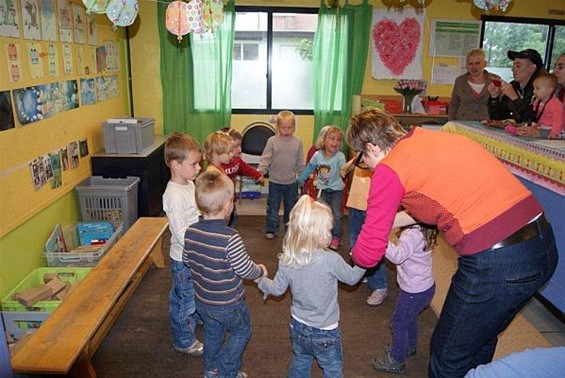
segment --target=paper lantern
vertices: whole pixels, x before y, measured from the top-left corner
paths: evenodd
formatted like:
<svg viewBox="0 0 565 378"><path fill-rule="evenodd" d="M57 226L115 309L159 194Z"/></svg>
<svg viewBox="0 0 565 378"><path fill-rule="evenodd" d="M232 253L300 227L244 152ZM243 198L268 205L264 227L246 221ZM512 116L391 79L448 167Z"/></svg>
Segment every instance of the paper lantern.
<svg viewBox="0 0 565 378"><path fill-rule="evenodd" d="M189 11L188 6L189 4L182 1L174 1L168 5L166 12L166 27L169 32L176 35L179 42L182 40L182 36L188 34L191 30L190 25L188 21L188 17Z"/></svg>
<svg viewBox="0 0 565 378"><path fill-rule="evenodd" d="M190 30L191 31L197 34L202 34L208 31L204 24L203 17L203 0L191 0L187 5L187 20Z"/></svg>
<svg viewBox="0 0 565 378"><path fill-rule="evenodd" d="M105 14L110 0L83 0L83 4L85 5L86 9L86 13L89 14L92 12L99 14Z"/></svg>
<svg viewBox="0 0 565 378"><path fill-rule="evenodd" d="M203 9L203 20L204 24L207 29L213 30L221 25L223 21L223 4L222 0L208 0L204 2Z"/></svg>
<svg viewBox="0 0 565 378"><path fill-rule="evenodd" d="M126 27L130 25L134 22L136 17L138 13L139 5L137 0L109 0L108 6L106 12L107 18L113 23L114 27L120 26L122 27Z"/></svg>

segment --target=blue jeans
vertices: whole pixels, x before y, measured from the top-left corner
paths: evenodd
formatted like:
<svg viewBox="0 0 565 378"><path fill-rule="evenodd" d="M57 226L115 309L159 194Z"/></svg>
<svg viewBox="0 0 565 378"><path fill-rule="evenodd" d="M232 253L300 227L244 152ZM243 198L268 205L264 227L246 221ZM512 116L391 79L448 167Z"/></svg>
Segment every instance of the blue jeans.
<svg viewBox="0 0 565 378"><path fill-rule="evenodd" d="M498 334L502 332L532 296L538 290L550 279L556 268L558 257L552 228L548 226L537 236L529 240L498 249L484 251L474 255L458 257L458 269L454 275L442 310L431 340L431 356L429 370L429 377L463 377L470 369L491 361L495 351Z"/></svg>
<svg viewBox="0 0 565 378"><path fill-rule="evenodd" d="M280 184L269 182L269 189L267 201L266 233L270 233L277 234L279 227L279 211L281 200L283 201L284 211L283 219L285 227L288 225L290 212L296 203L297 201L297 193L298 187L296 182L289 184Z"/></svg>
<svg viewBox="0 0 565 378"><path fill-rule="evenodd" d="M296 320L291 317L290 326L290 334L294 356L288 374L288 378L302 378L311 376L311 368L314 357L323 371L323 377L326 378L342 377L343 356L342 349L342 339L341 332L339 327L333 330L324 330L309 326Z"/></svg>
<svg viewBox="0 0 565 378"><path fill-rule="evenodd" d="M336 237L341 238L343 235L342 208L343 198L343 190L324 189L322 191L320 199L330 207L334 218L334 225L332 229L332 237Z"/></svg>
<svg viewBox="0 0 565 378"><path fill-rule="evenodd" d="M194 291L191 272L190 268L182 262L170 259L170 263L172 275L172 287L169 293L169 319L173 337L173 346L180 348L189 348L197 338L194 333L198 317L195 311L195 304Z"/></svg>
<svg viewBox="0 0 565 378"><path fill-rule="evenodd" d="M348 208L349 242L350 248L353 248L360 232L366 216L366 212L365 211L352 208ZM368 288L372 291L379 289L387 289L387 277L385 263L384 265L384 258L377 266L371 269L368 269L366 275Z"/></svg>
<svg viewBox="0 0 565 378"><path fill-rule="evenodd" d="M418 338L418 325L417 318L420 312L424 310L430 303L435 293L435 283L431 288L419 293L409 293L399 288L399 294L395 310L393 314L391 322L392 336L392 344L391 355L395 361L401 363L406 360L407 353L416 349Z"/></svg>
<svg viewBox="0 0 565 378"><path fill-rule="evenodd" d="M243 354L245 348L251 336L251 323L247 305L243 299L238 302L229 306L209 306L197 301L197 310L203 322L204 334L204 364L205 372L217 371L217 376L223 378L231 378L236 377L241 366Z"/></svg>

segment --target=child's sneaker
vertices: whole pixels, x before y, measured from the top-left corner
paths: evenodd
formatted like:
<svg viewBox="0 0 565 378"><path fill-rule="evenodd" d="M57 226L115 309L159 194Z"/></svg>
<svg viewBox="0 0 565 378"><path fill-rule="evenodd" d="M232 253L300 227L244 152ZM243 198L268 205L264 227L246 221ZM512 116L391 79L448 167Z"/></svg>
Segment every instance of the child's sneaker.
<svg viewBox="0 0 565 378"><path fill-rule="evenodd" d="M341 241L339 237L333 237L330 245L329 248L333 250L337 250L340 246L341 245Z"/></svg>
<svg viewBox="0 0 565 378"><path fill-rule="evenodd" d="M192 345L186 348L174 347L175 350L181 353L190 354L188 355L195 356L202 356L203 354L203 344L197 340L195 340Z"/></svg>
<svg viewBox="0 0 565 378"><path fill-rule="evenodd" d="M375 370L386 372L402 374L405 372L405 364L403 361L402 363L396 362L388 351L382 358L374 359L373 358L372 365Z"/></svg>
<svg viewBox="0 0 565 378"><path fill-rule="evenodd" d="M377 289L372 292L368 298L367 297L366 303L371 306L377 306L381 304L388 296L388 290L386 289Z"/></svg>
<svg viewBox="0 0 565 378"><path fill-rule="evenodd" d="M265 234L265 238L270 240L274 238L274 233L270 232L268 232Z"/></svg>

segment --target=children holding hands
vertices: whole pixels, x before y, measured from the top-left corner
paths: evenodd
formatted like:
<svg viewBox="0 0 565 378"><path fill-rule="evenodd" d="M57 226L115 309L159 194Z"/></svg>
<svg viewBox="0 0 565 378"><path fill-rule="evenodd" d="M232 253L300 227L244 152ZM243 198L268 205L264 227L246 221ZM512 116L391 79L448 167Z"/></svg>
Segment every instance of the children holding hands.
<svg viewBox="0 0 565 378"><path fill-rule="evenodd" d="M339 325L340 314L337 294L339 281L349 285L357 284L365 272L363 268L349 266L340 255L327 249L332 239L333 216L330 208L324 203L315 201L307 195L303 195L291 211L288 229L283 241L283 251L280 255L278 270L273 280L264 276L258 279L260 289L267 295L281 296L290 285L292 296L290 331L294 356L287 376L291 378L311 377L312 360L316 359L324 373L324 377L342 377L343 358L341 333Z"/></svg>
<svg viewBox="0 0 565 378"><path fill-rule="evenodd" d="M244 298L243 279L255 280L268 274L264 264L256 264L250 258L241 237L235 229L228 227L227 220L233 209L234 187L233 183L223 171L211 170L200 175L196 180L196 203L202 214L200 220L189 227L186 231L183 257L183 261L193 272L196 303L196 308L204 324L204 365L206 378L234 377L243 378L248 375L240 371L244 349L251 336L251 326L249 314Z"/></svg>
<svg viewBox="0 0 565 378"><path fill-rule="evenodd" d="M315 145L318 150L314 154L308 163L305 169L298 178L298 184L302 186L308 178L310 174L317 170L317 175L316 186L318 190L318 197L327 204L331 208L334 220L334 226L332 229L332 239L329 248L336 250L340 247L343 234L342 215L342 207L344 183L340 171L346 161L344 154L340 151L343 137L343 131L336 126L330 125L322 128L320 132Z"/></svg>

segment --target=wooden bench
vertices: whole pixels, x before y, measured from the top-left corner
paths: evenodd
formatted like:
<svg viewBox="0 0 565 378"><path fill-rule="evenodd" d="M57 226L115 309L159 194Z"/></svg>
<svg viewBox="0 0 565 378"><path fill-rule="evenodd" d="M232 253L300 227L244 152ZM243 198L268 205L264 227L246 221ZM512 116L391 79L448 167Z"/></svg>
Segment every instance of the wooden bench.
<svg viewBox="0 0 565 378"><path fill-rule="evenodd" d="M96 373L91 362L92 357L148 270L152 264L159 268L164 268L164 259L161 249L161 239L168 226L167 218L162 217L140 218L108 252L33 335L22 345L17 348L11 360L13 370L17 373L66 375L78 377L95 377Z"/></svg>

